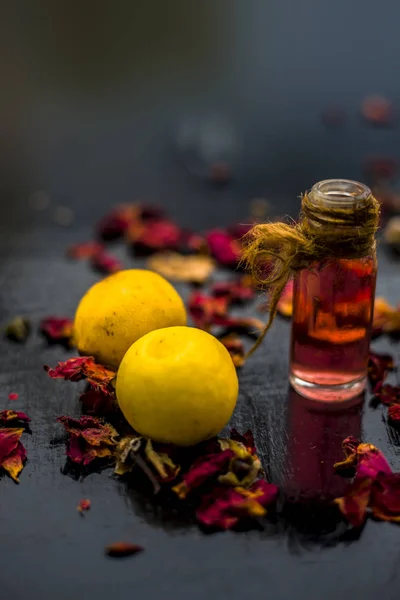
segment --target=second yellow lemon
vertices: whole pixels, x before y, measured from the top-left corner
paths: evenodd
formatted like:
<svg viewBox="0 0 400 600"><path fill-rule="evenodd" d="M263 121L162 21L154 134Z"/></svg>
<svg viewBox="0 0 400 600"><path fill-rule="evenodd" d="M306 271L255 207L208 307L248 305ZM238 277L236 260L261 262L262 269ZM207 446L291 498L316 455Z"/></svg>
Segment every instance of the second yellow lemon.
<svg viewBox="0 0 400 600"><path fill-rule="evenodd" d="M119 271L92 286L83 297L78 306L75 317L74 326L75 341L81 354L94 356L99 363L116 368L131 345L142 336L155 329L186 324L186 311L182 300L171 284L158 274L147 270L133 269Z"/></svg>
<svg viewBox="0 0 400 600"><path fill-rule="evenodd" d="M123 358L117 375L116 392L118 403L126 419L136 431L156 441L185 446L193 445L217 435L228 422L236 405L238 393L238 378L231 358L227 350L216 338L201 330L189 327L172 327L151 332L133 344Z"/></svg>

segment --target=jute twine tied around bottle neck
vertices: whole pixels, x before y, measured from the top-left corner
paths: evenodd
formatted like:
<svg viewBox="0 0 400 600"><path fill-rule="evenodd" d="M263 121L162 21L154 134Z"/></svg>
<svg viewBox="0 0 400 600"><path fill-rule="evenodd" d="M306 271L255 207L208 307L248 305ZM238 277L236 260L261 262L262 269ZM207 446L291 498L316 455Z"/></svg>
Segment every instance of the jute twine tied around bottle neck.
<svg viewBox="0 0 400 600"><path fill-rule="evenodd" d="M276 315L278 301L286 285L296 272L309 267L314 263L331 258L359 258L370 255L374 256L376 249L375 235L378 227L380 211L380 203L371 195L349 207L332 206L312 200L305 194L302 198L300 218L298 222L293 224L279 223L256 224L244 239L244 248L241 262L253 276L256 282L268 291L270 297L269 308L269 319L253 347L248 354L249 357L261 343L273 322Z"/></svg>

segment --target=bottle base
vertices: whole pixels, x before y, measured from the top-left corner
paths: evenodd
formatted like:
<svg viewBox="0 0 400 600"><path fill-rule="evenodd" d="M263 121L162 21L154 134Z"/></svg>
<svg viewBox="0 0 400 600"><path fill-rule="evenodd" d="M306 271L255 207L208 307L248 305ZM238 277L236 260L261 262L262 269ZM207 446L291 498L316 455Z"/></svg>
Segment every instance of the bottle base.
<svg viewBox="0 0 400 600"><path fill-rule="evenodd" d="M289 380L295 391L301 395L316 402L321 404L338 405L343 406L343 403L352 405L352 401L360 401L357 397L361 395L366 386L366 375L363 376L347 383L332 385L326 385L316 384L302 379L293 373L290 373Z"/></svg>

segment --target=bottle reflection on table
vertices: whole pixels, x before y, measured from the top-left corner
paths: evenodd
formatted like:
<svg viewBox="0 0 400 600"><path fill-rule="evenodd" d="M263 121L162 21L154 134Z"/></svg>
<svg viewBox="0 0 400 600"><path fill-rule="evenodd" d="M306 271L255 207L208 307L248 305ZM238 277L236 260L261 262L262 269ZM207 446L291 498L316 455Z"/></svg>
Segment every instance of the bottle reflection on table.
<svg viewBox="0 0 400 600"><path fill-rule="evenodd" d="M317 501L328 502L342 495L348 483L345 479L334 473L333 463L344 459L341 443L349 435L359 438L361 431L361 422L364 394L360 395L350 408L340 410L330 411L319 405L317 406L298 394L290 387L288 406L288 439L285 474L282 488L288 502L312 502Z"/></svg>

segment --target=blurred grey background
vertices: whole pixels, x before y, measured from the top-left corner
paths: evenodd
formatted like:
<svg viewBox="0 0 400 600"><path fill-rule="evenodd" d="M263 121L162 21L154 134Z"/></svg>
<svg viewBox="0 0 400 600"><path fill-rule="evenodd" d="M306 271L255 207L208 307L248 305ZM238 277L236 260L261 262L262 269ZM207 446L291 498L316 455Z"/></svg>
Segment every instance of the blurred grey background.
<svg viewBox="0 0 400 600"><path fill-rule="evenodd" d="M201 225L204 210L208 220L215 202L224 202L233 220L243 214L242 204L255 196L266 197L269 202L289 211L295 197L319 179L331 177L363 178L363 162L367 156L398 156L399 128L368 128L360 117L360 104L365 96L377 93L388 97L398 109L400 85L398 78L400 39L398 33L400 6L396 0L335 0L163 0L129 1L17 0L3 4L0 26L2 52L0 110L0 188L3 211L12 212L18 221L30 221L25 210L27 197L41 189L58 203L73 208L77 222L88 221L114 203L143 198L164 204L179 212L182 225ZM228 162L233 177L230 186L211 186L206 176L213 161ZM342 106L347 116L342 127L334 129L323 126L320 115L331 106Z"/></svg>

